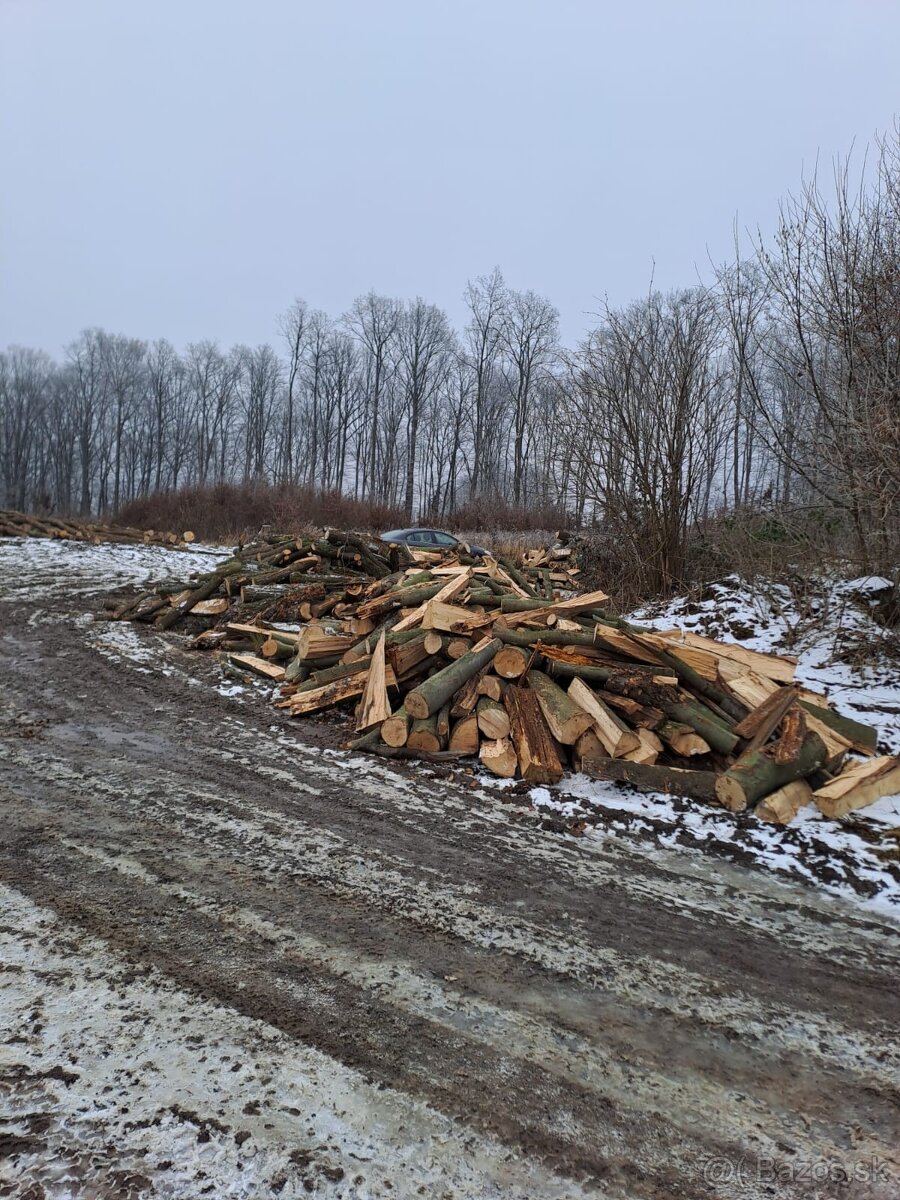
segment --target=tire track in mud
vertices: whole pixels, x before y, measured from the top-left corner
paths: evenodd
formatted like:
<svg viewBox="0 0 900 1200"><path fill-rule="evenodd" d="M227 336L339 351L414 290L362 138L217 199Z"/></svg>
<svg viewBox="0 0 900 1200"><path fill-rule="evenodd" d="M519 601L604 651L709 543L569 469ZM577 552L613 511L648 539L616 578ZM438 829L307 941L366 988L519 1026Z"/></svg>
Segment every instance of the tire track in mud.
<svg viewBox="0 0 900 1200"><path fill-rule="evenodd" d="M709 1154L839 1154L852 1136L858 1150L887 1148L897 1121L894 982L900 955L884 921L738 870L608 842L550 838L481 787L330 752L273 722L261 703L243 708L194 686L180 670L177 640L168 643L169 677L142 674L95 655L72 629L44 621L28 630L27 650L3 662L0 792L9 821L0 841L0 875L13 887L105 943L118 961L159 970L180 989L222 1006L401 1094L421 1099L460 1125L585 1184L636 1197L712 1195L696 1165ZM31 716L50 721L33 736L19 736ZM546 1175L532 1195L549 1196L556 1184ZM20 641L10 614L7 647Z"/></svg>

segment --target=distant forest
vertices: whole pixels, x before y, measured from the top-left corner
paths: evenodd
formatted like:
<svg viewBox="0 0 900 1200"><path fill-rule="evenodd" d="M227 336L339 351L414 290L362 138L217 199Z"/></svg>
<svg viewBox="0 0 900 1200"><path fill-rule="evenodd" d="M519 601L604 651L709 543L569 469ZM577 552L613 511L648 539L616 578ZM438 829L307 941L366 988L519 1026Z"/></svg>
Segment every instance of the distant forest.
<svg viewBox="0 0 900 1200"><path fill-rule="evenodd" d="M900 557L900 141L896 134L880 144L864 185L856 187L845 164L826 189L814 179L782 204L777 233L714 271L712 283L666 294L655 291L621 308L607 307L582 345L567 349L560 345L557 310L542 296L508 287L498 269L465 288L466 322L458 330L434 304L369 293L333 317L298 299L279 319L276 345L222 347L207 340L183 348L96 329L84 330L57 362L42 350L12 346L0 355L0 493L7 508L109 514L140 496L218 482L300 484L399 509L410 521L422 515L449 521L459 507L493 503L563 509L574 525L601 524L653 565L660 583L681 578L689 531L704 522L746 512L810 514L842 552L866 569L890 570Z"/></svg>

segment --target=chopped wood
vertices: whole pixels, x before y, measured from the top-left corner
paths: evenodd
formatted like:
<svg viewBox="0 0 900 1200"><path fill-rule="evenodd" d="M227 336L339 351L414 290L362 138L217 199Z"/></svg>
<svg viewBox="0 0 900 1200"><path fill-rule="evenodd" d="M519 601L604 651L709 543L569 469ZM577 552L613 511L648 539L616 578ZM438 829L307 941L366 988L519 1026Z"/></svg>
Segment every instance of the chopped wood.
<svg viewBox="0 0 900 1200"><path fill-rule="evenodd" d="M543 716L535 693L518 686L506 688L503 701L510 718L511 735L518 759L519 772L522 779L535 784L555 784L562 778L563 770L549 729Z"/></svg>
<svg viewBox="0 0 900 1200"><path fill-rule="evenodd" d="M587 686L581 679L573 678L569 686L568 695L573 702L591 716L594 730L610 756L617 757L640 747L640 739L635 732L627 728L624 724Z"/></svg>
<svg viewBox="0 0 900 1200"><path fill-rule="evenodd" d="M824 815L833 818L840 817L853 810L864 807L885 796L900 792L900 758L893 756L883 756L847 766L837 777L813 793L815 803Z"/></svg>
<svg viewBox="0 0 900 1200"><path fill-rule="evenodd" d="M773 755L775 762L781 765L794 761L799 754L807 731L807 724L804 711L795 704L787 712L782 722L780 736L773 749Z"/></svg>
<svg viewBox="0 0 900 1200"><path fill-rule="evenodd" d="M502 778L513 778L516 773L518 761L515 749L507 736L497 740L488 740L481 743L479 754L480 762L493 774Z"/></svg>
<svg viewBox="0 0 900 1200"><path fill-rule="evenodd" d="M376 725L380 725L390 717L391 711L386 684L385 636L383 632L374 651L367 671L365 687L359 707L356 724L357 731L366 730Z"/></svg>
<svg viewBox="0 0 900 1200"><path fill-rule="evenodd" d="M583 733L593 725L594 718L579 705L547 675L540 671L532 670L527 673L527 682L536 695L547 724L556 740L565 745L573 745Z"/></svg>
<svg viewBox="0 0 900 1200"><path fill-rule="evenodd" d="M760 819L774 824L788 824L797 814L801 808L813 802L813 792L808 782L804 779L797 779L783 786L762 799L754 810L754 815Z"/></svg>

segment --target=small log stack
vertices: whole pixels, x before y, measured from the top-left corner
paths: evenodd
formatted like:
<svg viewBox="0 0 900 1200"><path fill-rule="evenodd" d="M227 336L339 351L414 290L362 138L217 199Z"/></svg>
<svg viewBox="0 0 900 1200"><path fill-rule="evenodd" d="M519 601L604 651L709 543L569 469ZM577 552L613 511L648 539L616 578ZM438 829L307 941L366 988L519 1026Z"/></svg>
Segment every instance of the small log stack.
<svg viewBox="0 0 900 1200"><path fill-rule="evenodd" d="M11 510L0 510L0 538L28 537L80 541L96 544L107 543L150 544L166 546L183 546L196 540L194 533L189 530L179 534L169 531L142 529L97 522L85 522L53 516L42 517Z"/></svg>
<svg viewBox="0 0 900 1200"><path fill-rule="evenodd" d="M276 706L294 717L345 706L357 732L349 747L388 756L440 761L471 757L496 776L545 785L558 784L567 770L756 815L769 822L788 823L805 803L814 802L826 816L839 816L900 789L900 759L875 757L878 731L835 712L827 698L795 683L795 660L682 632L637 627L607 612L605 593L563 594L538 575L546 566L492 558L416 556L404 548L379 546L358 535L330 531L321 539L275 539L244 548L207 575L167 590L165 586L116 607L115 617L151 621L166 630L199 613L207 624L192 644L224 654L228 671L253 674L277 684ZM250 593L256 606L250 620L239 601Z"/></svg>

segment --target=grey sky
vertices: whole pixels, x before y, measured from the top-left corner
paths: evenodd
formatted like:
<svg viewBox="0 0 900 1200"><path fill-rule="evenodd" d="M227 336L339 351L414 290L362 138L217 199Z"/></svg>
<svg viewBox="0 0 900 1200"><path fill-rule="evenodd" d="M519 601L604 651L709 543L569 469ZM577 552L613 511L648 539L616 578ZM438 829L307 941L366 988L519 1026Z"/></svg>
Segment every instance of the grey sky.
<svg viewBox="0 0 900 1200"><path fill-rule="evenodd" d="M510 284L544 293L560 308L566 340L580 336L603 293L624 302L645 290L653 263L661 287L691 283L708 258L728 255L735 213L741 224L772 226L778 199L819 156L824 163L889 126L899 108L900 6L891 0L815 0L608 3L603 0L139 0L0 0L2 227L0 234L0 343L40 345L54 352L88 325L182 344L208 335L227 343L276 340L275 317L296 295L337 315L366 290L432 299L460 321L465 280L500 264Z"/></svg>

